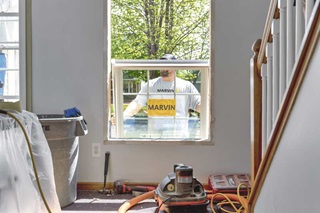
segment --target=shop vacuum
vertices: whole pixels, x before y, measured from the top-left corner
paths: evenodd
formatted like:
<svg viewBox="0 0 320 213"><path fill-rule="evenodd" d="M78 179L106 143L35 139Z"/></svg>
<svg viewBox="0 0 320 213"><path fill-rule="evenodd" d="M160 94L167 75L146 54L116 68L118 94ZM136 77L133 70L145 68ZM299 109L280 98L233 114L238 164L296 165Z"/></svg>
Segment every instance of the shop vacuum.
<svg viewBox="0 0 320 213"><path fill-rule="evenodd" d="M221 205L231 204L237 212L248 213L248 200L239 193L235 194L229 193L221 194L223 193L213 193L207 192L202 185L193 175L193 171L192 167L182 164L174 164L174 172L167 175L158 185L156 189L145 193L123 203L118 210L118 213L125 213L132 207L144 200L154 198L157 203L157 208L155 213L207 213L216 212L216 207L212 206L214 201L221 201ZM242 205L238 208L233 205L232 200Z"/></svg>
<svg viewBox="0 0 320 213"><path fill-rule="evenodd" d="M193 168L184 164L174 164L174 172L166 176L159 184L155 192L155 199L158 205L159 212L164 213L206 213L209 202L207 198L205 189L202 185L193 175Z"/></svg>

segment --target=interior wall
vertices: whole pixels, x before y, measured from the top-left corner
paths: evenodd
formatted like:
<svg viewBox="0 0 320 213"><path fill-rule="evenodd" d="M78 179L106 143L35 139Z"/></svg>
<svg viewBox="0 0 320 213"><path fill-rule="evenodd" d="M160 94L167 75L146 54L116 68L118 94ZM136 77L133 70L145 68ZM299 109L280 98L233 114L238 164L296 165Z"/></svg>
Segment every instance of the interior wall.
<svg viewBox="0 0 320 213"><path fill-rule="evenodd" d="M117 179L127 179L133 182L158 182L173 170L173 163L185 163L193 167L195 176L203 183L207 183L208 175L215 173L250 173L250 150L249 75L249 60L253 54L251 48L254 41L262 35L269 3L268 1L243 0L218 0L212 1L212 22L215 30L212 47L215 51L213 71L215 79L213 88L215 121L214 136L215 146L174 145L103 145L103 117L104 73L103 64L104 42L103 9L104 0L54 0L32 0L32 20L33 106L33 113L63 113L64 109L75 106L80 109L88 124L89 134L80 138L79 173L79 182L103 182L104 152L110 151L109 171L107 181L111 182ZM91 143L101 143L101 157L92 157Z"/></svg>
<svg viewBox="0 0 320 213"><path fill-rule="evenodd" d="M318 193L320 190L320 169L316 166L320 159L320 145L319 141L320 135L320 127L319 123L320 117L319 112L320 104L319 93L320 86L318 81L320 77L319 69L320 65L320 45L319 41L316 49L300 90L286 126L281 138L281 141L278 147L255 207L255 212L271 212L275 213L290 212L315 212L319 211L318 202ZM306 205L287 205L298 198L300 203Z"/></svg>

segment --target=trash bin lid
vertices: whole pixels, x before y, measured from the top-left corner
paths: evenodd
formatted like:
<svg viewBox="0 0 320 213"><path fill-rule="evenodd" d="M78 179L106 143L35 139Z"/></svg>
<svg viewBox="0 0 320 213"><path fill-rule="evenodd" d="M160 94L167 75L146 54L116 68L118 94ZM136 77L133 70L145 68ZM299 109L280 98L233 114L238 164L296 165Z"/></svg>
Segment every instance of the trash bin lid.
<svg viewBox="0 0 320 213"><path fill-rule="evenodd" d="M66 121L70 120L77 121L83 120L83 116L73 117L66 117L62 114L37 114L38 117L40 121Z"/></svg>
<svg viewBox="0 0 320 213"><path fill-rule="evenodd" d="M67 127L71 128L72 125L75 125L75 129L74 136L82 136L87 134L88 133L88 129L83 117L84 116L72 117L66 117L62 114L38 114L39 122L46 127L46 126L50 126L52 125L59 129L55 131L60 131L65 130L66 125L70 125ZM62 125L65 127L60 127L60 125ZM48 133L47 136L49 131L49 130L45 131ZM46 130L46 129L47 128L43 129Z"/></svg>

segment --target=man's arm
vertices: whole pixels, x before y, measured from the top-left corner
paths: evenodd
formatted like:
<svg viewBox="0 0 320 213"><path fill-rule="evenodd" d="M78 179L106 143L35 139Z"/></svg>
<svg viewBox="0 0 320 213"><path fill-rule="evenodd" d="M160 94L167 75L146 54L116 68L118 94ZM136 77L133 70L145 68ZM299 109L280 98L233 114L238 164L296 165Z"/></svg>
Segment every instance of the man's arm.
<svg viewBox="0 0 320 213"><path fill-rule="evenodd" d="M124 117L131 117L135 115L135 114L139 112L139 111L142 107L142 105L141 105L137 102L136 101L132 101L125 110L124 113Z"/></svg>
<svg viewBox="0 0 320 213"><path fill-rule="evenodd" d="M123 113L124 117L131 117L135 115L142 107L138 102L134 101L132 101L128 106L124 112ZM112 116L111 121L112 125L115 125L116 123L114 116L113 118Z"/></svg>
<svg viewBox="0 0 320 213"><path fill-rule="evenodd" d="M199 114L200 112L201 106L200 102L196 107L195 111L196 110Z"/></svg>

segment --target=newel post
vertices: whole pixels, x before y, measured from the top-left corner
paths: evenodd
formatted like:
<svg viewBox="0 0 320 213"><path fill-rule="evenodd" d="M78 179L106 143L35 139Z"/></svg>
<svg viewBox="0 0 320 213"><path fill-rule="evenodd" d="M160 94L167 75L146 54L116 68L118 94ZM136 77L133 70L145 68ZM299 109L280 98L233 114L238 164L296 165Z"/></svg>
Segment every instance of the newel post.
<svg viewBox="0 0 320 213"><path fill-rule="evenodd" d="M259 39L253 44L252 49L254 54L250 61L250 126L251 126L250 130L251 134L250 138L251 142L251 179L253 184L259 168L262 156L261 152L262 134L262 120L261 122L262 116L262 81L261 77L260 68L258 65L258 56L261 44L261 39Z"/></svg>

